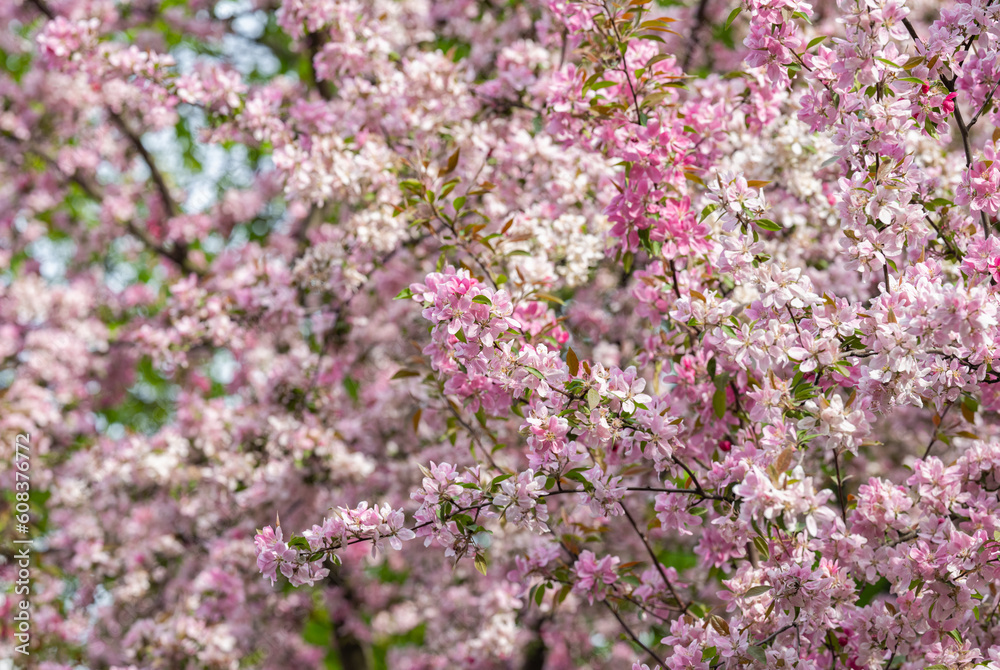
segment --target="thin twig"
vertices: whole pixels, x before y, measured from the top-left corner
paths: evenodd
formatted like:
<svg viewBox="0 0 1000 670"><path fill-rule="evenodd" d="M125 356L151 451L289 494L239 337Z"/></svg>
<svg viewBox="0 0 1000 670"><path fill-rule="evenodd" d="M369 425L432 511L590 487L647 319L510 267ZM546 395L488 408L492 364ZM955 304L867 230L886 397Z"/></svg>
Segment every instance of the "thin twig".
<svg viewBox="0 0 1000 670"><path fill-rule="evenodd" d="M636 124L643 125L642 121L642 115L638 101L636 91L633 85L627 62L625 56L621 51L616 49L618 51L620 60L622 65L622 70L625 75L628 86L632 95L633 101L637 114ZM611 25L619 45L623 42L617 27L616 18L607 8L606 2L605 9L608 13Z"/></svg>
<svg viewBox="0 0 1000 670"><path fill-rule="evenodd" d="M948 413L955 403L953 402L948 405L940 416L938 425L934 425L934 430L931 439L926 448L922 457L922 460L926 460L930 454L932 447L937 440L939 432L938 429L940 425L944 420Z"/></svg>
<svg viewBox="0 0 1000 670"><path fill-rule="evenodd" d="M638 645L658 664L662 667L666 666L665 662L647 646L642 642L625 622L615 609L605 600L603 603L612 613L630 638Z"/></svg>
<svg viewBox="0 0 1000 670"><path fill-rule="evenodd" d="M320 79L317 73L314 61L324 46L320 34L315 32L310 32L307 37L307 41L309 64L309 70L314 84L321 97L325 101L330 101L333 97L333 93L330 87L330 82Z"/></svg>
<svg viewBox="0 0 1000 670"><path fill-rule="evenodd" d="M108 110L109 117L133 146L146 164L159 193L167 216L171 218L177 215L177 206L172 197L162 174L153 158L143 144L140 137L130 129L122 117L114 111Z"/></svg>
<svg viewBox="0 0 1000 670"><path fill-rule="evenodd" d="M990 105L997 90L1000 86L1000 82L992 89L979 110L973 117L968 124L968 128L971 129Z"/></svg>
<svg viewBox="0 0 1000 670"><path fill-rule="evenodd" d="M674 488L638 487L626 487L626 491L645 492L652 492L673 493L690 495L694 495L704 499L715 500L722 502L733 503L733 499L720 495L710 494L702 490Z"/></svg>
<svg viewBox="0 0 1000 670"><path fill-rule="evenodd" d="M671 456L673 461L683 469L690 478L692 482L699 494L708 497L700 483L688 466L687 466L674 455Z"/></svg>
<svg viewBox="0 0 1000 670"><path fill-rule="evenodd" d="M677 601L681 608L681 612L687 612L688 606L680 597L667 576L663 567L649 543L645 533L641 531L634 519L622 502L620 500L619 504L630 524L639 536L643 544L651 558L657 570L671 594Z"/></svg>
<svg viewBox="0 0 1000 670"><path fill-rule="evenodd" d="M966 125L957 97L954 101L954 114L962 140L966 161L967 169L972 167L972 155L969 130L972 124ZM925 47L908 18L903 17L902 21L911 37L922 51L926 51ZM955 86L957 77L950 79L940 74L940 81L950 93L956 93ZM984 238L990 237L990 224L988 216L984 210L980 212ZM979 113L974 119L978 120Z"/></svg>
<svg viewBox="0 0 1000 670"><path fill-rule="evenodd" d="M54 20L56 17L55 13L51 10L43 0L29 0L36 8L50 20Z"/></svg>
<svg viewBox="0 0 1000 670"><path fill-rule="evenodd" d="M682 71L687 72L689 66L698 42L699 35L705 23L707 10L708 0L700 0L694 18L694 23L689 34L688 45L681 63L681 67Z"/></svg>
<svg viewBox="0 0 1000 670"><path fill-rule="evenodd" d="M125 225L131 235L139 239L147 248L179 266L182 271L202 275L203 271L191 265L186 253L186 249L180 245L169 248L156 240L146 231L139 228L134 221L130 221ZM61 173L65 179L76 184L84 193L88 197L98 203L106 199L99 186L90 181L78 171L68 174L60 168L57 161L40 150L25 146L26 151L34 154L55 170ZM5 132L5 136L10 137L16 141L20 141Z"/></svg>
<svg viewBox="0 0 1000 670"><path fill-rule="evenodd" d="M762 646L775 639L779 635L784 632L792 628L796 628L798 624L794 622L787 625L776 631L770 635L766 638L754 644L754 646Z"/></svg>
<svg viewBox="0 0 1000 670"><path fill-rule="evenodd" d="M843 520L846 528L847 524L846 513L846 507L843 490L843 482L839 462L839 450L834 448L834 454L835 468L837 480L837 494Z"/></svg>

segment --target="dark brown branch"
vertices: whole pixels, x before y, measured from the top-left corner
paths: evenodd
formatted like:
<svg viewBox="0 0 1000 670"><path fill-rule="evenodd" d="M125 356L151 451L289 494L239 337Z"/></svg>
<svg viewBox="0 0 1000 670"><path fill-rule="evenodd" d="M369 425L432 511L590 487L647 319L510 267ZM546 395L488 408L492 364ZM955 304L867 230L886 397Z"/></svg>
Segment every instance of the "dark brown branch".
<svg viewBox="0 0 1000 670"><path fill-rule="evenodd" d="M666 667L665 662L639 639L614 608L605 599L604 604L612 613L618 621L628 636L650 656L656 663L662 667Z"/></svg>
<svg viewBox="0 0 1000 670"><path fill-rule="evenodd" d="M162 174L157 166L155 161L143 144L140 137L130 129L122 117L114 111L108 110L109 117L130 142L146 164L158 191L167 216L172 218L177 214L178 208L172 197Z"/></svg>
<svg viewBox="0 0 1000 670"><path fill-rule="evenodd" d="M663 581L673 597L677 600L682 612L686 612L689 606L682 600L670 581L663 567L649 543L645 533L639 528L634 519L622 502L619 503L627 519L640 538Z"/></svg>
<svg viewBox="0 0 1000 670"><path fill-rule="evenodd" d="M525 651L523 664L520 670L544 670L547 653L547 648L541 633L541 629L545 619L539 619L531 628L534 634Z"/></svg>
<svg viewBox="0 0 1000 670"><path fill-rule="evenodd" d="M677 465L681 467L690 478L698 493L704 497L709 497L692 471L692 470L676 457L676 455L672 455L671 458Z"/></svg>
<svg viewBox="0 0 1000 670"><path fill-rule="evenodd" d="M672 279L672 287L676 297L679 299L681 298L681 294L679 288L679 282L674 259L670 257L669 263Z"/></svg>
<svg viewBox="0 0 1000 670"><path fill-rule="evenodd" d="M836 480L837 489L836 490L842 518L846 529L847 524L846 513L846 503L843 488L843 482L839 462L840 451L835 448L834 451L834 459L837 482Z"/></svg>
<svg viewBox="0 0 1000 670"><path fill-rule="evenodd" d="M1000 83L998 83L990 92L980 109L973 117L968 124L968 128L971 129L990 105L996 92L998 87L1000 87Z"/></svg>
<svg viewBox="0 0 1000 670"><path fill-rule="evenodd" d="M754 646L762 646L774 640L777 636L786 631L797 626L797 624L793 622L793 623L787 625L776 631L764 639L754 644Z"/></svg>
<svg viewBox="0 0 1000 670"><path fill-rule="evenodd" d="M925 214L925 218L931 226L937 233L939 238L944 242L947 248L958 260L962 260L963 255L959 250L955 248L945 235L943 230L936 225L930 217Z"/></svg>
<svg viewBox="0 0 1000 670"><path fill-rule="evenodd" d="M323 43L320 34L312 31L307 37L309 68L314 84L322 99L326 101L332 100L333 96L333 92L328 81L319 79L315 66L315 60L317 56L323 48Z"/></svg>
<svg viewBox="0 0 1000 670"><path fill-rule="evenodd" d="M686 73L689 66L697 45L699 36L704 26L706 19L708 0L700 0L694 18L694 23L689 34L688 44L681 65L682 71Z"/></svg>
<svg viewBox="0 0 1000 670"><path fill-rule="evenodd" d="M919 46L923 48L922 42L916 32L914 27L908 18L903 17L902 21L913 41Z"/></svg>
<svg viewBox="0 0 1000 670"><path fill-rule="evenodd" d="M43 0L28 0L32 4L43 14L50 20L54 20L56 17L55 13L51 10Z"/></svg>
<svg viewBox="0 0 1000 670"><path fill-rule="evenodd" d="M938 439L939 429L940 425L944 420L950 410L955 405L954 401L946 407L944 411L940 416L938 425L934 425L934 430L931 439L926 448L922 457L922 460L926 460L930 454L932 447Z"/></svg>
<svg viewBox="0 0 1000 670"><path fill-rule="evenodd" d="M173 218L180 213L179 207L171 195L163 174L159 169L154 158L144 146L140 136L133 131L119 114L109 109L109 117L119 130L129 141L148 167L152 179L160 197L167 218ZM128 228L131 233L141 239L145 244L176 263L184 270L188 272L198 272L190 263L188 256L188 248L184 243L176 242L170 250L156 242L146 233L138 229L133 222L129 222Z"/></svg>
<svg viewBox="0 0 1000 670"><path fill-rule="evenodd" d="M958 102L957 97L954 101L954 114L961 137L966 158L967 169L972 167L972 156L969 130L972 124L966 124ZM909 19L904 17L902 21L911 37L922 51L926 50ZM956 78L949 79L943 75L939 75L940 81L950 93L956 93L955 84ZM984 237L990 237L990 221L985 211L980 211ZM978 120L979 113L973 119Z"/></svg>
<svg viewBox="0 0 1000 670"><path fill-rule="evenodd" d="M619 49L615 49L618 53L624 75L625 75L628 86L632 96L637 115L636 124L644 126L643 119L636 91L633 85L631 76L625 56ZM604 7L607 14L618 44L622 44L622 39L617 27L616 16L609 10L608 10L606 3Z"/></svg>
<svg viewBox="0 0 1000 670"><path fill-rule="evenodd" d="M148 248L166 259L175 263L182 271L202 275L202 271L190 264L183 246L168 248L154 239L149 233L138 228L131 220L127 225L128 232L136 237ZM101 191L100 187L89 180L78 171L68 174L61 170L56 160L39 150L26 147L26 149L37 156L53 169L63 174L64 178L76 184L84 193L88 197L97 202L103 201L105 197ZM7 132L3 135L13 138Z"/></svg>
<svg viewBox="0 0 1000 670"><path fill-rule="evenodd" d="M669 488L643 487L627 487L626 491L646 492L673 493L698 496L703 499L714 500L730 503L735 502L731 499L721 495L716 495L693 489Z"/></svg>

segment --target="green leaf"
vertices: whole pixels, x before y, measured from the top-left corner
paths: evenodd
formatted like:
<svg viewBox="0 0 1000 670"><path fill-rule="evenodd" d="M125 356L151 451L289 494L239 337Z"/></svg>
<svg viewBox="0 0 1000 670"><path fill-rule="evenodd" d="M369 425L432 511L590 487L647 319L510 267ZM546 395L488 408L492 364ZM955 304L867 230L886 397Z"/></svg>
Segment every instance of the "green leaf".
<svg viewBox="0 0 1000 670"><path fill-rule="evenodd" d="M482 575L487 576L487 569L488 565L485 556L480 554L477 554L474 561L475 567Z"/></svg>
<svg viewBox="0 0 1000 670"><path fill-rule="evenodd" d="M754 222L759 228L770 231L781 231L782 227L778 224L768 219L759 219Z"/></svg>
<svg viewBox="0 0 1000 670"><path fill-rule="evenodd" d="M689 606L688 611L694 616L699 619L703 619L707 615L708 611L705 605L696 602L692 602Z"/></svg>
<svg viewBox="0 0 1000 670"><path fill-rule="evenodd" d="M399 185L403 188L414 192L419 191L423 189L423 185L418 181L410 179L399 181Z"/></svg>
<svg viewBox="0 0 1000 670"><path fill-rule="evenodd" d="M578 358L574 350L570 347L567 352L567 356L566 361L571 375L575 377L578 375L580 366Z"/></svg>
<svg viewBox="0 0 1000 670"><path fill-rule="evenodd" d="M807 46L807 50L811 49L815 46L819 45L821 43L825 40L827 36L819 36L814 38L809 42Z"/></svg>
<svg viewBox="0 0 1000 670"><path fill-rule="evenodd" d="M406 287L395 296L395 300L405 299L412 298L413 294L410 288Z"/></svg>
<svg viewBox="0 0 1000 670"><path fill-rule="evenodd" d="M540 371L533 367L529 366L525 366L525 369L530 373L539 379L544 381L545 379L544 375Z"/></svg>
<svg viewBox="0 0 1000 670"><path fill-rule="evenodd" d="M491 480L489 487L489 489L493 489L497 485L502 482L514 476L510 473L504 473L506 474L499 475Z"/></svg>
<svg viewBox="0 0 1000 670"><path fill-rule="evenodd" d="M642 103L642 107L651 107L673 95L670 91L662 91L661 92L649 94L644 97Z"/></svg>
<svg viewBox="0 0 1000 670"><path fill-rule="evenodd" d="M588 404L591 410L595 409L600 403L601 398L599 393L596 389L592 388L587 392L587 398Z"/></svg>
<svg viewBox="0 0 1000 670"><path fill-rule="evenodd" d="M757 661L761 663L766 663L767 659L766 654L763 648L757 645L747 648L747 654L752 658Z"/></svg>
<svg viewBox="0 0 1000 670"><path fill-rule="evenodd" d="M565 305L565 301L557 296L546 293L535 293L534 296L536 298L561 305Z"/></svg>
<svg viewBox="0 0 1000 670"><path fill-rule="evenodd" d="M472 300L472 302L491 306L493 304L489 297L485 295L476 295Z"/></svg>
<svg viewBox="0 0 1000 670"><path fill-rule="evenodd" d="M311 645L321 647L325 647L329 646L332 638L332 627L329 622L324 622L310 616L305 625L303 631L303 638L305 642Z"/></svg>
<svg viewBox="0 0 1000 670"><path fill-rule="evenodd" d="M715 416L720 419L725 417L727 401L725 387L719 387L713 395L712 403Z"/></svg>
<svg viewBox="0 0 1000 670"><path fill-rule="evenodd" d="M456 149L454 153L449 157L447 165L444 171L440 172L438 176L449 174L455 170L457 166L459 161L460 149Z"/></svg>
<svg viewBox="0 0 1000 670"><path fill-rule="evenodd" d="M392 380L420 376L420 373L412 370L404 369L400 370L391 377Z"/></svg>
<svg viewBox="0 0 1000 670"><path fill-rule="evenodd" d="M725 29L728 30L734 21L741 12L742 10L742 5L732 10L729 15L725 24Z"/></svg>
<svg viewBox="0 0 1000 670"><path fill-rule="evenodd" d="M305 537L299 536L293 536L287 543L290 548L298 549L304 551L310 551L311 547Z"/></svg>
<svg viewBox="0 0 1000 670"><path fill-rule="evenodd" d="M772 589L772 585L759 585L749 589L744 593L744 597L751 598L759 596L764 594L768 592Z"/></svg>
<svg viewBox="0 0 1000 670"><path fill-rule="evenodd" d="M769 558L769 549L767 541L762 537L756 535L753 539L753 543L759 554L760 554L763 561L767 561Z"/></svg>
<svg viewBox="0 0 1000 670"><path fill-rule="evenodd" d="M359 390L360 386L359 382L348 376L344 378L343 383L345 389L352 400L357 403L359 399Z"/></svg>
<svg viewBox="0 0 1000 670"><path fill-rule="evenodd" d="M467 343L467 338L465 334L464 333L463 329L459 329L456 333L456 337L459 341L463 343Z"/></svg>

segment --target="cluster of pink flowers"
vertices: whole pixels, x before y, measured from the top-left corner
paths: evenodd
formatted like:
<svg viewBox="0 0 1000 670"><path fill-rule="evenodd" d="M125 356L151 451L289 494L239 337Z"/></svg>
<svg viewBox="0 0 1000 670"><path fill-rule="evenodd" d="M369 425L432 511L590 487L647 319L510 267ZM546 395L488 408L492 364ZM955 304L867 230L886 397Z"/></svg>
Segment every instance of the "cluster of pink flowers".
<svg viewBox="0 0 1000 670"><path fill-rule="evenodd" d="M1000 165L995 165L998 158L994 141L991 140L984 145L981 158L977 158L965 174L962 183L957 189L955 200L956 204L969 206L973 211L981 211L994 218L1000 211Z"/></svg>
<svg viewBox="0 0 1000 670"><path fill-rule="evenodd" d="M330 571L322 567L323 560L309 560L305 558L317 552L328 552L363 541L371 543L373 556L379 551L385 551L386 540L393 550L402 550L402 542L416 538L415 532L406 527L403 511L387 505L369 507L367 502L363 502L353 509L339 508L335 516L325 519L321 525L316 525L302 534L309 546L301 548L293 548L283 541L281 527L266 527L255 536L258 569L274 583L277 568L295 585L312 584L328 575Z"/></svg>

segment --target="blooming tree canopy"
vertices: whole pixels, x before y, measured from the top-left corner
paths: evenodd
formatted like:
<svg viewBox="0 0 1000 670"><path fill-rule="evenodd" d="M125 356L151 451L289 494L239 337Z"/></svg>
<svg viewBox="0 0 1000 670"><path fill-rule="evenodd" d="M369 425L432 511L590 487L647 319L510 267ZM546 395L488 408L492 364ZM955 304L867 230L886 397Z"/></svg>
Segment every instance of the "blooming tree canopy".
<svg viewBox="0 0 1000 670"><path fill-rule="evenodd" d="M8 0L0 4L0 427L4 447L31 435L32 661L38 668L625 669L1000 670L1000 277L1000 1L968 0ZM16 563L8 541L0 554L0 650L13 658ZM0 522L9 531L15 517L14 462L5 457Z"/></svg>

